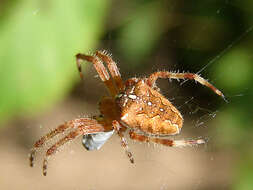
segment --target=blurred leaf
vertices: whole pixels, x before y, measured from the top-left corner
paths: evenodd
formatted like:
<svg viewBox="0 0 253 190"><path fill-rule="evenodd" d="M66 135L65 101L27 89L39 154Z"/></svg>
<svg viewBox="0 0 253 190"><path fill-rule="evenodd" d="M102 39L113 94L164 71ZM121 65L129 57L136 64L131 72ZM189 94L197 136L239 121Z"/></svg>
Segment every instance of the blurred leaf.
<svg viewBox="0 0 253 190"><path fill-rule="evenodd" d="M235 172L236 176L235 177L235 181L237 182L233 189L236 190L248 190L252 189L253 185L253 167L252 163L253 159L252 155L248 154L249 153L244 153L240 164L238 164L239 167L237 172Z"/></svg>
<svg viewBox="0 0 253 190"><path fill-rule="evenodd" d="M87 1L80 0L70 1L63 0L45 1L28 0L19 2L13 9L5 19L1 21L0 32L0 120L4 120L18 113L25 114L35 113L40 110L63 98L64 94L68 92L78 76L74 57L76 53L93 48L102 30L103 19L105 15L108 1L93 0Z"/></svg>
<svg viewBox="0 0 253 190"><path fill-rule="evenodd" d="M247 145L252 137L251 133L249 133L249 130L251 130L251 118L244 112L246 111L242 109L238 106L234 105L230 105L227 109L218 114L218 116L216 119L216 125L220 127L216 127L216 133L219 140L219 146L223 147L225 146L232 147L232 146L236 147L240 147L244 144L245 145ZM239 148L241 149L242 150L243 148Z"/></svg>
<svg viewBox="0 0 253 190"><path fill-rule="evenodd" d="M131 13L127 23L121 30L119 39L118 43L122 51L129 60L137 62L151 51L155 44L161 36L162 32L164 32L165 25L164 8L160 1L157 1L145 4L135 10L135 12Z"/></svg>
<svg viewBox="0 0 253 190"><path fill-rule="evenodd" d="M241 89L247 88L251 85L253 68L252 61L253 63L253 58L252 53L245 49L238 49L231 51L221 59L217 65L216 70L214 73L217 76L222 76L217 79L219 79L219 83L231 92L237 91Z"/></svg>

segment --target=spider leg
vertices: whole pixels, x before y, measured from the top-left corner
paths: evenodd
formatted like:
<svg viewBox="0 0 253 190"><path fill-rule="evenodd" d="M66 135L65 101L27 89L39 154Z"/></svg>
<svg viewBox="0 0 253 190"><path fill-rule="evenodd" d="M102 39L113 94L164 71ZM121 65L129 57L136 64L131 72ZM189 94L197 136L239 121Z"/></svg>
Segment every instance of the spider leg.
<svg viewBox="0 0 253 190"><path fill-rule="evenodd" d="M106 63L111 75L115 82L116 86L119 90L123 88L123 82L118 68L116 64L113 60L111 56L106 53L106 51L97 51L96 53L96 57L97 55L102 61Z"/></svg>
<svg viewBox="0 0 253 190"><path fill-rule="evenodd" d="M119 123L117 122L119 121L114 120L112 123L114 129L117 133L119 136L121 141L121 145L125 150L126 155L129 157L131 163L134 163L134 160L132 154L129 149L127 142L124 136L124 131L125 133L126 129L125 127L121 127Z"/></svg>
<svg viewBox="0 0 253 190"><path fill-rule="evenodd" d="M62 133L67 130L71 128L75 128L80 125L92 125L97 124L97 121L89 118L81 118L79 119L71 120L59 126L58 127L47 134L43 136L37 141L36 141L31 150L31 152L29 156L30 166L33 167L34 162L34 158L37 150L41 147L48 141L50 140L57 135Z"/></svg>
<svg viewBox="0 0 253 190"><path fill-rule="evenodd" d="M180 140L162 139L161 138L149 137L144 135L138 134L132 131L130 131L129 134L131 139L136 140L142 142L152 142L158 144L160 144L171 147L181 147L192 146L206 143L207 142L203 139L191 140Z"/></svg>
<svg viewBox="0 0 253 190"><path fill-rule="evenodd" d="M215 93L220 96L227 102L223 93L215 87L205 79L201 77L197 74L191 73L177 73L165 71L159 71L152 74L151 74L147 80L147 84L151 87L153 88L155 85L156 80L159 78L163 78L180 79L187 79L194 80L205 86L209 87Z"/></svg>
<svg viewBox="0 0 253 190"><path fill-rule="evenodd" d="M59 149L60 147L66 143L71 141L71 140L75 139L80 136L88 134L96 133L105 131L103 126L97 123L94 123L90 125L88 125L85 123L77 123L78 126L77 127L74 131L72 131L68 134L53 145L48 149L44 158L43 165L43 175L46 176L47 172L48 161L50 157L56 153Z"/></svg>
<svg viewBox="0 0 253 190"><path fill-rule="evenodd" d="M81 66L81 62L83 61L87 61L93 63L93 65L95 68L100 78L105 84L112 96L114 96L117 92L117 91L113 83L112 79L111 79L107 70L104 66L102 62L99 58L95 56L91 56L79 53L79 54L76 55L76 63L78 68L79 74L80 72L80 77L83 78L83 76Z"/></svg>

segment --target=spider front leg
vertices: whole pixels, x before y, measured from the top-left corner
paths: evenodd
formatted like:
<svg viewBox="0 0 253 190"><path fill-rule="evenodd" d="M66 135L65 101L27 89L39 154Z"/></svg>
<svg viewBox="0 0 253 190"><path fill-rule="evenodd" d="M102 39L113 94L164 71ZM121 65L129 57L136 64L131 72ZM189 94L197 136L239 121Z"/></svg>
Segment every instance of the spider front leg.
<svg viewBox="0 0 253 190"><path fill-rule="evenodd" d="M103 126L97 123L95 123L91 125L76 123L77 127L74 131L71 132L63 138L61 139L48 149L45 156L43 163L43 175L46 176L47 172L48 161L50 157L56 153L62 145L75 139L80 136L90 134L101 132L103 132L105 131Z"/></svg>
<svg viewBox="0 0 253 190"><path fill-rule="evenodd" d="M102 61L106 63L112 77L115 82L116 85L119 90L123 88L123 81L122 81L120 73L118 68L116 64L113 60L111 56L106 53L106 51L97 51L96 53L96 57L97 55Z"/></svg>
<svg viewBox="0 0 253 190"><path fill-rule="evenodd" d="M126 130L126 128L125 127L121 127L118 121L114 120L112 124L115 131L116 131L119 136L121 141L121 145L125 150L126 155L129 157L131 163L134 163L134 160L132 154L129 149L126 139L124 137L124 133Z"/></svg>
<svg viewBox="0 0 253 190"><path fill-rule="evenodd" d="M206 143L207 142L203 139L191 140L178 140L164 139L152 137L147 136L135 133L136 132L130 131L129 134L131 139L136 140L142 142L152 142L158 144L160 144L171 147L182 147L198 145Z"/></svg>
<svg viewBox="0 0 253 190"><path fill-rule="evenodd" d="M112 96L114 96L117 92L117 90L114 85L112 79L111 79L109 74L107 70L104 66L102 62L99 58L95 56L91 56L79 53L79 54L76 55L76 63L78 68L79 74L80 72L80 77L83 78L83 76L81 66L81 62L83 61L87 61L93 63L93 65L95 68L100 78L105 84L109 91Z"/></svg>
<svg viewBox="0 0 253 190"><path fill-rule="evenodd" d="M62 133L71 128L76 128L77 124L81 124L92 125L98 122L89 118L79 118L81 119L77 119L66 122L58 127L47 134L43 136L37 141L36 141L31 150L31 152L29 156L30 166L33 167L34 163L34 158L37 150L45 144L45 142L49 141L50 140L57 135Z"/></svg>
<svg viewBox="0 0 253 190"><path fill-rule="evenodd" d="M158 78L181 79L187 79L194 80L198 82L203 85L208 87L218 95L221 96L227 103L227 101L225 98L225 97L222 92L215 87L205 79L201 77L197 74L191 73L176 73L165 71L159 71L150 75L148 79L147 80L147 84L151 87L153 88L155 85L155 83Z"/></svg>

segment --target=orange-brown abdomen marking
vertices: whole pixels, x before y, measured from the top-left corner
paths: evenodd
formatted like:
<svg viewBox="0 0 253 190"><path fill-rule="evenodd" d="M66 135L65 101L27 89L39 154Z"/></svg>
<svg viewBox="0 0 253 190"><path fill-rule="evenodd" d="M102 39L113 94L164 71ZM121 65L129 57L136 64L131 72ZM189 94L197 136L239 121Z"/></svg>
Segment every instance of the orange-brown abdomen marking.
<svg viewBox="0 0 253 190"><path fill-rule="evenodd" d="M179 111L162 95L157 91L148 86L143 80L141 80L134 85L127 88L121 96L118 102L121 109L121 119L122 123L133 129L138 130L138 129L146 133L149 133L157 135L173 135L179 133L183 123L183 119Z"/></svg>

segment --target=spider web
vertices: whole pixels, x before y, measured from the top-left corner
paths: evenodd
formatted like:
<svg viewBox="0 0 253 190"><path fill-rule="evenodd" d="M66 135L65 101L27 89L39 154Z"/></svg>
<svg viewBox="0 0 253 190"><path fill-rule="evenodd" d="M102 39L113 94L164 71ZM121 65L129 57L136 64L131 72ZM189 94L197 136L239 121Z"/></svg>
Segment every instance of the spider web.
<svg viewBox="0 0 253 190"><path fill-rule="evenodd" d="M191 124L186 127L193 129L200 128L208 128L209 124L219 113L219 112L225 108L231 103L236 100L241 98L249 93L247 89L241 89L241 91L235 94L231 94L224 92L228 101L227 103L223 102L217 109L216 103L221 101L216 99L216 101L207 103L209 105L199 105L199 102L197 100L199 97L199 95L194 95L190 97L184 97L181 93L177 92L175 93L181 94L176 98L170 98L171 101L176 101L182 99L177 107L180 110L184 110L184 114L190 117L195 115L194 119L190 121ZM211 73L213 69L212 67L218 64L219 60L228 53L247 37L252 33L253 25L251 25L243 31L240 35L233 40L229 42L225 48L212 58L203 66L195 73L200 75L207 70ZM160 189L166 189L171 186L166 182L164 177L161 181ZM197 181L193 189L201 189L201 184L203 183L203 179L193 179ZM221 74L217 75L208 82L210 82L215 85L216 80L222 77ZM181 82L180 81L180 85L183 89L184 86L189 80L188 79ZM173 87L172 91L178 91L178 87ZM214 156L210 156L210 161L214 160ZM213 137L209 134L206 135L209 139ZM207 145L206 148L211 149L210 145ZM198 84L198 88L202 88L200 84ZM177 172L171 171L176 175ZM203 74L202 77L206 78ZM220 12L220 9L216 10ZM224 188L228 188L225 185Z"/></svg>
<svg viewBox="0 0 253 190"><path fill-rule="evenodd" d="M213 110L203 107L199 106L196 102L193 101L197 98L197 96L193 96L185 100L183 104L178 107L179 109L182 107L187 106L189 109L189 115L197 114L199 112L203 112L202 116L200 116L197 120L193 122L195 127L199 127L204 125L207 121L208 122L214 118L215 118L219 110ZM206 70L213 65L217 64L220 58L221 58L227 53L231 50L243 40L253 30L253 25L250 25L244 32L231 42L217 55L212 58L197 72L195 73L200 75ZM237 94L226 94L226 98L228 98L228 103L234 100L234 98L240 97L244 96L245 92L246 91L242 91ZM216 76L216 78L214 78L210 81L213 85L217 79L221 77L222 76ZM188 81L190 81L187 79L180 83L181 87L182 86ZM227 105L223 104L220 108L221 109Z"/></svg>

